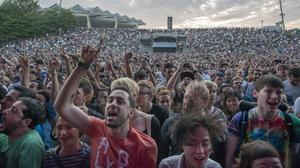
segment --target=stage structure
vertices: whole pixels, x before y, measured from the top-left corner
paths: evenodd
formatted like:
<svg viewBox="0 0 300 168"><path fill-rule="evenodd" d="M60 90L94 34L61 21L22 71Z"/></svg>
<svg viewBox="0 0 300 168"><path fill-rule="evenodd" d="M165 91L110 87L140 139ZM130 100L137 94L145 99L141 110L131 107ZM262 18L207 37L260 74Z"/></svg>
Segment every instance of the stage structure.
<svg viewBox="0 0 300 168"><path fill-rule="evenodd" d="M140 41L143 47L143 50L147 52L163 52L161 53L179 52L181 53L186 51L187 47L186 42L187 36L185 35L179 35L176 33L155 33L149 37L140 38L142 39Z"/></svg>

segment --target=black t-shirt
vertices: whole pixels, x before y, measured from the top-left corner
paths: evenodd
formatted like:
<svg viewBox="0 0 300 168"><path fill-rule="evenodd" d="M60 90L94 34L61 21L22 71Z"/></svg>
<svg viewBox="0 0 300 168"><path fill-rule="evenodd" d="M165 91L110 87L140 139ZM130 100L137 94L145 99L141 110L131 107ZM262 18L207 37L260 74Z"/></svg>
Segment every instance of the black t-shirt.
<svg viewBox="0 0 300 168"><path fill-rule="evenodd" d="M158 105L154 104L153 104L151 109L149 113L149 114L153 114L159 121L161 126L162 124L163 126L164 121L169 117L168 114L168 112L163 108Z"/></svg>
<svg viewBox="0 0 300 168"><path fill-rule="evenodd" d="M104 119L103 113L102 115L101 113L94 110L90 108L88 108L88 115L96 117L102 119Z"/></svg>

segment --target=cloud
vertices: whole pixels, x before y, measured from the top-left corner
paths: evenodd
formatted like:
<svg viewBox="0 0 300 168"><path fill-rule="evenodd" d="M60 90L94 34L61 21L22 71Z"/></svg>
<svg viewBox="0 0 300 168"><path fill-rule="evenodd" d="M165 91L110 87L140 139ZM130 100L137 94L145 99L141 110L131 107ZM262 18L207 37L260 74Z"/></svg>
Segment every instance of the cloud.
<svg viewBox="0 0 300 168"><path fill-rule="evenodd" d="M167 17L169 16L173 16L174 27L201 27L224 26L260 26L260 21L264 20L265 25L272 25L281 19L279 15L280 12L278 0L251 0L253 1L245 0L174 0L170 1L162 0L63 0L62 7L70 7L79 4L84 7L93 7L97 6L104 10L108 10L114 13L118 13L140 19L147 23L146 27L166 27ZM286 24L292 27L300 27L299 19L300 11L300 5L299 0L282 0L283 10L286 14L285 18ZM40 0L40 5L44 7L51 6L54 2L49 0Z"/></svg>

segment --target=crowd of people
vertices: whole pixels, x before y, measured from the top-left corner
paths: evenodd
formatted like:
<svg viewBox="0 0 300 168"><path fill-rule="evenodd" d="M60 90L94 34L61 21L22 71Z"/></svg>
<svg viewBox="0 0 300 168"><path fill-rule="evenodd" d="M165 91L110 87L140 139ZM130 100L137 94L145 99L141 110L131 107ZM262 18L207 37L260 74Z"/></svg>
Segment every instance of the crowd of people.
<svg viewBox="0 0 300 168"><path fill-rule="evenodd" d="M0 63L0 167L15 168L39 167L52 168L84 167L173 168L218 168L222 167L229 168L277 167L296 168L300 163L300 75L300 37L289 36L277 30L264 30L256 28L229 28L162 30L116 29L85 29L81 28L62 34L22 40L4 46L0 51L1 58ZM187 51L172 53L149 53L144 51L141 39L150 37L155 33L167 33L171 32L186 36Z"/></svg>

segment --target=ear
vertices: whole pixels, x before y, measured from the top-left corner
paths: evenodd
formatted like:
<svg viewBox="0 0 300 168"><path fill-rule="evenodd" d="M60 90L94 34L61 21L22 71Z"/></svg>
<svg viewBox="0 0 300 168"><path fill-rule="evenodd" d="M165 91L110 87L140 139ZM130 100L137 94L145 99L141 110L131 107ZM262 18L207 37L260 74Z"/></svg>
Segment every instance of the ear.
<svg viewBox="0 0 300 168"><path fill-rule="evenodd" d="M22 125L26 127L29 127L30 123L31 125L32 119L28 118L24 119L23 120Z"/></svg>
<svg viewBox="0 0 300 168"><path fill-rule="evenodd" d="M86 102L90 102L92 100L93 96L92 94L86 94L85 96Z"/></svg>
<svg viewBox="0 0 300 168"><path fill-rule="evenodd" d="M135 112L135 108L130 108L129 113L129 117L133 117Z"/></svg>
<svg viewBox="0 0 300 168"><path fill-rule="evenodd" d="M252 94L256 99L258 95L258 93L255 88L252 93Z"/></svg>

